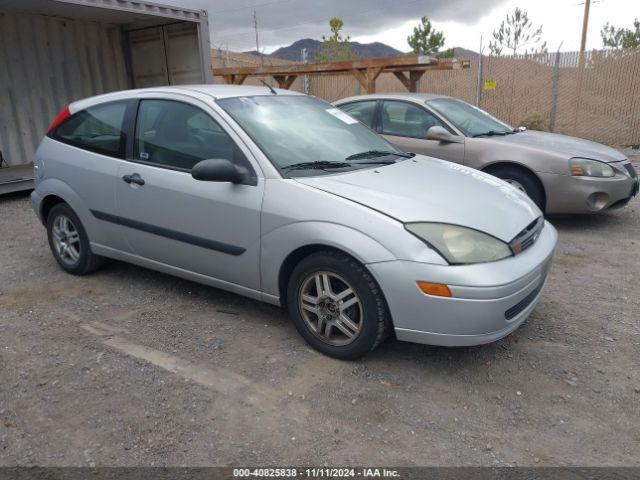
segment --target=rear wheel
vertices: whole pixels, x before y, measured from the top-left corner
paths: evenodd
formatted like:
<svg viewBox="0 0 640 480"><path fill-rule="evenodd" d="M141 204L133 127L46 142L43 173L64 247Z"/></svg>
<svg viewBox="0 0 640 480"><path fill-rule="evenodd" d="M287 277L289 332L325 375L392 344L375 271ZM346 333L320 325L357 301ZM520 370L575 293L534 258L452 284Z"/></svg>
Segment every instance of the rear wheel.
<svg viewBox="0 0 640 480"><path fill-rule="evenodd" d="M92 253L86 232L80 220L72 209L66 203L59 203L52 208L47 217L47 231L49 244L54 257L59 265L70 274L83 275L89 273L97 269L103 262L103 258Z"/></svg>
<svg viewBox="0 0 640 480"><path fill-rule="evenodd" d="M488 172L489 173L505 181L524 193L544 212L544 207L545 197L543 188L533 174L519 168L506 166L497 168Z"/></svg>
<svg viewBox="0 0 640 480"><path fill-rule="evenodd" d="M364 266L347 255L337 252L327 251L315 253L304 259L298 264L292 273L287 292L288 307L296 328L309 344L324 354L341 359L356 359L377 347L385 337L391 323L387 307L380 288Z"/></svg>

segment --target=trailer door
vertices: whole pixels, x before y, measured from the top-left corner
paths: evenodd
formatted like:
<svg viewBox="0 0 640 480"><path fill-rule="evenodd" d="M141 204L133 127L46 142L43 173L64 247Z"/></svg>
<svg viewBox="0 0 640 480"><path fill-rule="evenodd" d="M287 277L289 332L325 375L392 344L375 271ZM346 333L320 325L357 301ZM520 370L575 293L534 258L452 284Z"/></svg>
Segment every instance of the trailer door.
<svg viewBox="0 0 640 480"><path fill-rule="evenodd" d="M197 28L196 23L185 22L128 31L133 86L137 88L166 85L192 84L203 83L204 79Z"/></svg>

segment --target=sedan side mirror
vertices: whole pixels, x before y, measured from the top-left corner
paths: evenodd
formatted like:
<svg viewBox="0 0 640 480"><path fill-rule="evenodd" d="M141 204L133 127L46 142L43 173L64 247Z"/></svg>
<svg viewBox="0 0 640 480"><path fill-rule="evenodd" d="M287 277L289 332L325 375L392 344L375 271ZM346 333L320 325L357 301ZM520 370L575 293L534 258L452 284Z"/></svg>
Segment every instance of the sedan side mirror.
<svg viewBox="0 0 640 480"><path fill-rule="evenodd" d="M429 140L433 140L441 142L450 143L464 143L464 137L457 135L452 134L444 128L440 126L433 126L428 129L426 137Z"/></svg>
<svg viewBox="0 0 640 480"><path fill-rule="evenodd" d="M192 177L197 180L203 181L222 182L241 183L246 180L248 171L244 168L236 165L225 159L207 159L199 162L192 168L191 173Z"/></svg>

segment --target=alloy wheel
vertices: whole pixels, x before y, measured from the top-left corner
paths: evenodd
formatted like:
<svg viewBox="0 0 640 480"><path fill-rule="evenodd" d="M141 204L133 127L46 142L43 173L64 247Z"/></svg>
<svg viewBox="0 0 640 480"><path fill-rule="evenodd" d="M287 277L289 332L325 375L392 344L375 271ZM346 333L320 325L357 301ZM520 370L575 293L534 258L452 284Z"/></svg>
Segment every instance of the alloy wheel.
<svg viewBox="0 0 640 480"><path fill-rule="evenodd" d="M352 343L361 332L363 324L363 307L359 296L345 278L335 273L326 271L313 272L305 278L299 291L299 306L302 317L309 329L322 341L332 346L343 346Z"/></svg>
<svg viewBox="0 0 640 480"><path fill-rule="evenodd" d="M52 230L53 244L60 259L65 263L69 265L74 265L80 259L80 235L74 223L66 215L58 215L54 220Z"/></svg>

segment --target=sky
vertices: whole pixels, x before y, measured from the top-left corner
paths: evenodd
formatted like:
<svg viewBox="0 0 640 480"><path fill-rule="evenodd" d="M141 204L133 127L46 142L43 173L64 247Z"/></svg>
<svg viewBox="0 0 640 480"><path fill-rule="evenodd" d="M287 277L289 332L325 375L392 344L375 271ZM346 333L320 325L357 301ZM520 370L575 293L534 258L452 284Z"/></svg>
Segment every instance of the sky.
<svg viewBox="0 0 640 480"><path fill-rule="evenodd" d="M543 39L547 41L548 49L554 51L561 45L561 51L579 50L585 0L165 0L161 3L166 3L207 10L209 14L212 46L238 51L255 50L254 10L257 18L260 49L267 53L301 38L321 38L329 33L328 21L333 15L342 18L345 23L343 33L362 43L382 42L402 51L409 51L406 39L423 15L429 16L435 28L444 32L446 48L461 46L478 52L482 35L486 54L492 31L498 27L505 16L517 7L527 11L534 25L543 24ZM631 27L633 18L640 18L640 0L592 0L586 49L602 48L600 29L607 21L617 26Z"/></svg>

